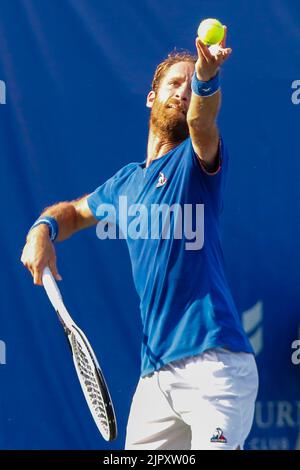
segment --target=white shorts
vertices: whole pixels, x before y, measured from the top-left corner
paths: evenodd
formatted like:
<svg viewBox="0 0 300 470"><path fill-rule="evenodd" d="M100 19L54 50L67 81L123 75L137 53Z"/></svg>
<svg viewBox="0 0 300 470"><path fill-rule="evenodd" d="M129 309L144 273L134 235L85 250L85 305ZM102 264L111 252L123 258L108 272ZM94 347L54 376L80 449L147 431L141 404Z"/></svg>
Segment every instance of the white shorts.
<svg viewBox="0 0 300 470"><path fill-rule="evenodd" d="M210 349L201 354L185 358L168 364L159 370L140 379L133 398L127 428L125 450L153 449L197 450L212 449L231 449L243 448L243 444L251 429L258 386L258 376L255 360L252 354L242 352L236 353L223 349Z"/></svg>

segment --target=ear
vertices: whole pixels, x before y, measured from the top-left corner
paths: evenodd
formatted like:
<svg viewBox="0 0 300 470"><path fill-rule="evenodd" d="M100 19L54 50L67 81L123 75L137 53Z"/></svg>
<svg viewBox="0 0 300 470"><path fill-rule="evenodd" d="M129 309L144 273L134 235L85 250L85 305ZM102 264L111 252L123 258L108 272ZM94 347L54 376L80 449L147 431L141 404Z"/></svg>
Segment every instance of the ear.
<svg viewBox="0 0 300 470"><path fill-rule="evenodd" d="M148 93L147 97L146 104L147 107L152 108L154 100L155 100L155 96L156 96L154 91L152 90Z"/></svg>

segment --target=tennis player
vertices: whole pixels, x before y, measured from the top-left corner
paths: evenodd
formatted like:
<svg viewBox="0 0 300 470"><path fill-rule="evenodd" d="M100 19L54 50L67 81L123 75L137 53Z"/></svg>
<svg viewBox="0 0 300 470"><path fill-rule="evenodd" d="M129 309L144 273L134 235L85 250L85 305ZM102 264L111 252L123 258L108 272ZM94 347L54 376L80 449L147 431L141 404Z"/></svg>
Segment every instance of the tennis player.
<svg viewBox="0 0 300 470"><path fill-rule="evenodd" d="M143 333L141 360L141 376L134 395L128 421L125 449L241 449L251 428L258 385L258 375L252 348L242 327L224 272L222 249L220 244L219 221L228 163L228 155L216 123L221 101L219 69L231 54L231 49L226 47L224 39L219 48L209 49L196 38L197 57L185 52L173 52L156 69L151 90L147 97L147 105L151 110L147 154L145 162L128 164L92 193L75 201L59 203L45 210L30 230L21 260L32 274L35 284L42 284L41 277L44 268L48 263L55 278L59 280L53 240L64 240L80 229L86 228L103 219L103 203L119 207L120 196L126 197L128 205L135 204L149 208L152 204L204 206L204 243L187 244L187 236L176 237L174 227L170 237L142 237L138 239L127 237L135 284L140 299ZM121 220L116 218L115 223L120 225Z"/></svg>

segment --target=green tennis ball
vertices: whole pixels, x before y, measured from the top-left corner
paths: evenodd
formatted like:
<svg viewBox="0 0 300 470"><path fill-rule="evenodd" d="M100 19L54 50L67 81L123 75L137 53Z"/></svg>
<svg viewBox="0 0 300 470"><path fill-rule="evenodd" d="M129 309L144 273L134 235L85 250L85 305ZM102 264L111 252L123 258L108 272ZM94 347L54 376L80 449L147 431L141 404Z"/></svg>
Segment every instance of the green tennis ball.
<svg viewBox="0 0 300 470"><path fill-rule="evenodd" d="M224 28L220 21L216 19L209 18L202 21L198 28L198 35L201 41L207 46L217 44L221 42L224 36Z"/></svg>

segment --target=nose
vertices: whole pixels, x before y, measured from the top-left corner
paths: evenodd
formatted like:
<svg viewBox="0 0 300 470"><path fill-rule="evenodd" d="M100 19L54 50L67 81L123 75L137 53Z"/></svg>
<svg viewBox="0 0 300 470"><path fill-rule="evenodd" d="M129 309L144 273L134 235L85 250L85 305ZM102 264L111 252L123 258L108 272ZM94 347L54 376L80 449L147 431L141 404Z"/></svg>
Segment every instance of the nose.
<svg viewBox="0 0 300 470"><path fill-rule="evenodd" d="M190 98L191 92L190 82L183 82L180 87L177 89L175 94L176 98L185 102L188 102Z"/></svg>

